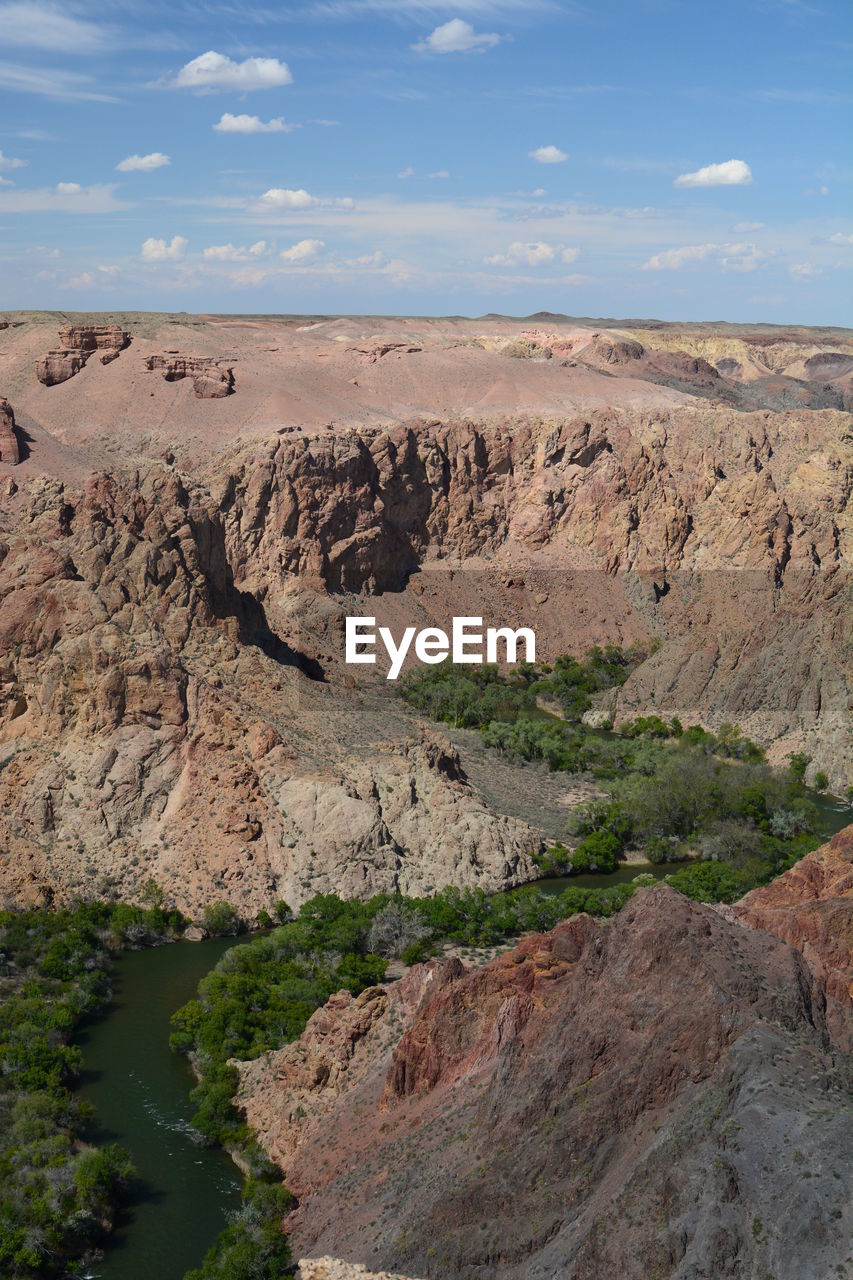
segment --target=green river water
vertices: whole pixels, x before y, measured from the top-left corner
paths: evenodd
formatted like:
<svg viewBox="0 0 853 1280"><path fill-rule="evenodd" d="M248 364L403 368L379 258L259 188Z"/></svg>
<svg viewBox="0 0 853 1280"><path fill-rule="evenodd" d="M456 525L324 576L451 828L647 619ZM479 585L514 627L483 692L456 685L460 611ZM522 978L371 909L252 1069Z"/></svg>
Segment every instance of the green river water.
<svg viewBox="0 0 853 1280"><path fill-rule="evenodd" d="M225 1223L228 1212L240 1204L241 1176L225 1152L203 1148L195 1144L189 1122L194 1110L188 1095L194 1081L186 1060L169 1052L170 1014L195 995L198 982L237 940L231 937L196 943L182 942L120 955L114 966L115 999L106 1017L86 1027L79 1038L86 1070L81 1093L96 1107L99 1126L97 1141L118 1141L129 1150L141 1181L140 1193L112 1237L103 1261L92 1265L86 1274L99 1280L180 1280L189 1268L197 1266Z"/></svg>
<svg viewBox="0 0 853 1280"><path fill-rule="evenodd" d="M178 943L121 955L115 965L115 1000L104 1018L86 1027L78 1037L87 1070L81 1092L96 1107L99 1122L98 1141L118 1141L129 1150L142 1181L142 1190L112 1238L103 1260L85 1273L93 1280L181 1280L186 1270L199 1264L233 1209L239 1204L241 1176L224 1152L196 1146L190 1127L192 1075L185 1060L169 1052L170 1014L195 995L198 982L238 940L231 938L195 943ZM584 875L536 882L546 892L557 893L568 884L587 887L620 884L645 871L662 878L673 866L630 863L609 875ZM817 799L827 836L853 821L853 808L823 797Z"/></svg>

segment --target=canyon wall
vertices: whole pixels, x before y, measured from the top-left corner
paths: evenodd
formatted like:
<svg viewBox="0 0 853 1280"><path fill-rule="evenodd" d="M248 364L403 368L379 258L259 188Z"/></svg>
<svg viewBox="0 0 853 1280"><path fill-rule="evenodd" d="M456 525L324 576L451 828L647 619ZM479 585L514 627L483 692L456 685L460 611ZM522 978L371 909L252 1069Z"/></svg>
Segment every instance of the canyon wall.
<svg viewBox="0 0 853 1280"><path fill-rule="evenodd" d="M186 912L226 897L248 915L282 897L295 906L315 891L424 893L447 883L496 889L529 880L542 832L494 811L467 779L464 751L407 711L379 670L343 665L343 618L356 611L393 626L447 624L453 614L482 614L488 623L535 626L541 660L604 643L639 644L651 655L597 711L616 720L651 711L714 727L728 719L765 745L773 761L804 750L839 794L850 784L852 417L844 405L850 379L844 335L755 343L703 334L642 333L639 356L624 333L605 335L567 323L562 334L519 331L511 322L488 322L485 335L457 322L396 322L397 334L358 339L352 319L318 323L174 321L121 316L110 324L66 323L60 339L94 358L63 383L45 386L35 376L36 359L57 339L49 320L28 320L3 330L5 416L18 458L3 444L0 510L0 892L12 903L63 901L83 890L134 898L152 875ZM174 382L149 373L166 351L177 370L233 368L235 394L198 399L189 376ZM803 404L780 409L766 380L785 374ZM739 375L708 374L711 359L740 363Z"/></svg>

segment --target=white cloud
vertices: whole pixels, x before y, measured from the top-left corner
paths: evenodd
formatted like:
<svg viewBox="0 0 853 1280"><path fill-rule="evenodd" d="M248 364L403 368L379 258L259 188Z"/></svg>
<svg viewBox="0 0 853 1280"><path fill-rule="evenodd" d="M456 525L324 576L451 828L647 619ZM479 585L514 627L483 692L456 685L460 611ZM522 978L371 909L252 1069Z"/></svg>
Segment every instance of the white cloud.
<svg viewBox="0 0 853 1280"><path fill-rule="evenodd" d="M57 192L66 195L75 195L80 193L82 189L81 184L74 182L58 182L56 185Z"/></svg>
<svg viewBox="0 0 853 1280"><path fill-rule="evenodd" d="M493 47L500 42L501 38L497 33L477 33L471 24L459 18L455 18L435 28L429 36L411 46L414 51L441 54L464 52L483 52L486 48Z"/></svg>
<svg viewBox="0 0 853 1280"><path fill-rule="evenodd" d="M304 189L273 188L266 191L251 207L252 211L260 213L273 213L304 210L310 208L321 207L349 209L355 207L351 198L327 199L313 196Z"/></svg>
<svg viewBox="0 0 853 1280"><path fill-rule="evenodd" d="M203 257L210 260L231 262L248 261L259 258L267 252L268 246L266 240L260 240L249 246L235 246L230 243L223 245L216 245L205 248L203 252Z"/></svg>
<svg viewBox="0 0 853 1280"><path fill-rule="evenodd" d="M678 270L684 267L714 258L724 270L742 272L753 271L768 255L753 244L745 243L707 243L701 245L683 246L664 251L654 255L642 265L642 270Z"/></svg>
<svg viewBox="0 0 853 1280"><path fill-rule="evenodd" d="M675 179L673 185L682 188L697 188L736 185L750 185L754 181L749 165L741 160L733 159L725 162L708 165L694 172L682 174Z"/></svg>
<svg viewBox="0 0 853 1280"><path fill-rule="evenodd" d="M317 198L312 196L304 189L291 189L273 188L266 191L257 202L258 206L271 210L299 210L309 208L318 203Z"/></svg>
<svg viewBox="0 0 853 1280"><path fill-rule="evenodd" d="M13 180L4 178L0 175L0 187L6 186L7 187L13 187L16 185Z"/></svg>
<svg viewBox="0 0 853 1280"><path fill-rule="evenodd" d="M767 254L761 251L753 244L736 243L721 246L718 256L719 263L726 270L741 272L749 272L755 270L760 263L766 258Z"/></svg>
<svg viewBox="0 0 853 1280"><path fill-rule="evenodd" d="M817 276L822 274L822 269L808 262L793 263L789 269L789 273L792 279L801 282L807 282Z"/></svg>
<svg viewBox="0 0 853 1280"><path fill-rule="evenodd" d="M448 179L450 176L450 172L445 168L430 172L427 176L431 179Z"/></svg>
<svg viewBox="0 0 853 1280"><path fill-rule="evenodd" d="M108 47L111 33L95 24L70 15L67 6L53 3L40 3L36 0L20 0L0 5L0 46L30 48L53 52L70 53L92 53Z"/></svg>
<svg viewBox="0 0 853 1280"><path fill-rule="evenodd" d="M735 224L733 228L735 232L743 234L748 233L753 233L765 229L765 223L757 221L743 221Z"/></svg>
<svg viewBox="0 0 853 1280"><path fill-rule="evenodd" d="M718 250L718 245L709 243L704 245L684 246L664 251L654 255L641 267L645 270L676 270L688 264L706 260Z"/></svg>
<svg viewBox="0 0 853 1280"><path fill-rule="evenodd" d="M560 245L554 246L546 242L539 241L531 242L518 242L511 243L505 253L492 255L483 260L489 265L504 266L515 266L525 264L531 266L537 266L552 262L559 256L562 262L567 264L575 261L579 255L579 249L572 247L567 247Z"/></svg>
<svg viewBox="0 0 853 1280"><path fill-rule="evenodd" d="M109 277L114 277L119 274L119 267L115 265L100 265L97 267L97 271Z"/></svg>
<svg viewBox="0 0 853 1280"><path fill-rule="evenodd" d="M838 245L853 245L853 234L848 234L837 232L829 236L829 242Z"/></svg>
<svg viewBox="0 0 853 1280"><path fill-rule="evenodd" d="M283 261L290 263L298 263L307 261L317 256L325 247L325 243L318 239L305 239L298 242L289 248L281 252L280 256Z"/></svg>
<svg viewBox="0 0 853 1280"><path fill-rule="evenodd" d="M0 150L0 171L6 171L15 170L26 166L27 162L18 158L8 157L3 154L2 150Z"/></svg>
<svg viewBox="0 0 853 1280"><path fill-rule="evenodd" d="M529 157L542 164L554 164L561 163L568 159L568 155L554 145L545 145L537 148L529 152Z"/></svg>
<svg viewBox="0 0 853 1280"><path fill-rule="evenodd" d="M409 166L397 173L397 178L400 180L405 180L415 175L415 168Z"/></svg>
<svg viewBox="0 0 853 1280"><path fill-rule="evenodd" d="M212 126L213 130L224 133L246 134L291 132L299 128L299 124L291 124L286 122L283 117L277 117L265 122L257 116L245 114L236 115L229 113L223 113L220 120Z"/></svg>
<svg viewBox="0 0 853 1280"><path fill-rule="evenodd" d="M162 152L154 152L143 156L136 154L127 157L116 165L116 170L120 172L132 172L136 171L145 172L151 171L171 164L171 158Z"/></svg>
<svg viewBox="0 0 853 1280"><path fill-rule="evenodd" d="M168 242L164 239L150 237L144 241L141 247L141 256L143 260L150 262L178 261L183 258L189 241L183 236L176 235Z"/></svg>
<svg viewBox="0 0 853 1280"><path fill-rule="evenodd" d="M91 287L95 282L94 276L89 272L84 272L79 275L70 278L68 282L70 287L77 288L84 288Z"/></svg>
<svg viewBox="0 0 853 1280"><path fill-rule="evenodd" d="M250 57L238 63L227 56L211 50L188 62L171 82L171 87L214 91L229 90L244 92L283 86L292 83L292 76L287 64L275 58Z"/></svg>

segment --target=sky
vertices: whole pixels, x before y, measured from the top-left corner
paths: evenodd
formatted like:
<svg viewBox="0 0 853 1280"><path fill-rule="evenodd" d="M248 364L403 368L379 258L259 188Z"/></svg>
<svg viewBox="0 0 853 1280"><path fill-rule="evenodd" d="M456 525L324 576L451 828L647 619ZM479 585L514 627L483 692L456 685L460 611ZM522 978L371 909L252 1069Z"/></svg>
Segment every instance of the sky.
<svg viewBox="0 0 853 1280"><path fill-rule="evenodd" d="M460 314L558 312L576 316L853 325L853 7L848 0L611 0L292 0L251 5L234 0L117 0L107 5L0 0L0 305L6 308L291 313Z"/></svg>

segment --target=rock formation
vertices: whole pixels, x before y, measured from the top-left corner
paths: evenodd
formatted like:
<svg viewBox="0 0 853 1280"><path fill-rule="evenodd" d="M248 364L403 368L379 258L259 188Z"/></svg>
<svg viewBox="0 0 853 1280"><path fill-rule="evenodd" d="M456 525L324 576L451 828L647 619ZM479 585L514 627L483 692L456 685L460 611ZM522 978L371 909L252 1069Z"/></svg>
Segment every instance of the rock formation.
<svg viewBox="0 0 853 1280"><path fill-rule="evenodd" d="M844 1051L853 1025L853 1007L832 1004L800 955L785 944L660 887L642 891L608 923L578 916L471 971L454 960L413 969L405 980L350 999L340 995L313 1017L299 1042L240 1067L240 1105L300 1203L287 1221L297 1256L329 1255L442 1280L482 1275L501 1280L678 1277L773 1276L778 1280L819 1280L847 1264L853 1209L840 1191L853 1174L853 1124L848 1103L853 1061Z"/></svg>
<svg viewBox="0 0 853 1280"><path fill-rule="evenodd" d="M741 922L781 938L803 954L810 968L834 998L845 1004L853 1002L853 828L848 827L819 849L809 854L787 872L768 885L751 891L732 909Z"/></svg>
<svg viewBox="0 0 853 1280"><path fill-rule="evenodd" d="M91 325L71 324L59 329L60 348L49 352L37 362L36 369L38 380L46 386L52 386L66 381L75 376L85 365L92 354L99 352L101 364L111 363L130 342L130 335L118 325Z"/></svg>
<svg viewBox="0 0 853 1280"><path fill-rule="evenodd" d="M413 1280L413 1278L387 1272L368 1272L364 1267L329 1257L301 1259L298 1264L298 1280Z"/></svg>
<svg viewBox="0 0 853 1280"><path fill-rule="evenodd" d="M368 705L353 717L340 691L321 681L319 666L271 632L258 601L233 587L221 518L200 491L162 467L143 475L98 477L78 496L51 482L33 491L23 530L0 561L0 741L5 766L0 775L6 846L13 856L2 865L3 888L19 902L91 888L130 897L153 874L185 910L194 911L225 893L248 913L282 897L295 905L315 892L427 891L442 883L479 884L492 889L531 878L539 837L515 820L493 816L466 783L457 758L438 735L418 731L394 708L402 740L382 742L389 725Z"/></svg>
<svg viewBox="0 0 853 1280"><path fill-rule="evenodd" d="M188 377L192 379L195 398L204 399L222 398L234 393L233 369L223 366L213 358L180 355L176 353L147 357L145 363L147 371L161 371L164 381L171 382L178 381Z"/></svg>
<svg viewBox="0 0 853 1280"><path fill-rule="evenodd" d="M18 464L20 460L20 446L16 431L14 415L11 405L4 399L0 398L0 463L13 466Z"/></svg>
<svg viewBox="0 0 853 1280"><path fill-rule="evenodd" d="M187 912L226 896L248 915L282 897L295 906L316 890L425 892L446 883L504 888L529 878L540 835L469 783L470 751L406 711L379 669L354 670L343 663L343 622L349 612L376 614L379 624L447 627L453 614L481 614L488 625L535 626L540 659L612 642L654 651L595 712L616 721L651 712L709 726L735 721L777 761L804 750L840 795L850 782L852 416L839 408L754 409L742 397L771 378L848 395L853 342L841 332L747 331L700 326L601 331L543 316L532 329L507 321L390 321L380 334L351 317L316 322L135 317L117 330L81 323L63 330L59 365L113 352L132 326L140 359L91 370L62 396L47 395L31 376L47 323L34 319L2 334L5 387L33 443L0 507L0 848L0 892L16 902L66 899L93 882L102 893L133 897L152 874ZM171 395L139 366L227 391L238 360L240 397L225 395L214 410L191 395ZM551 351L552 359L508 359L507 343ZM659 373L669 360L679 376L677 390Z"/></svg>

